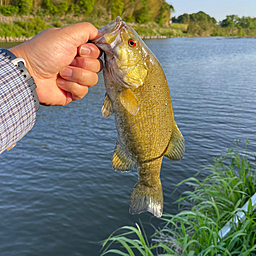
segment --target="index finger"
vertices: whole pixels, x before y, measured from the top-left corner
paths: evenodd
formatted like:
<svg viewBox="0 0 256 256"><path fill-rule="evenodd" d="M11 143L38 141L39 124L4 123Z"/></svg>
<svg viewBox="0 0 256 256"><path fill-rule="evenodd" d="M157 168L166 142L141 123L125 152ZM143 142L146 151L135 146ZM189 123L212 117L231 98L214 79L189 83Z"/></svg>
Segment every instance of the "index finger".
<svg viewBox="0 0 256 256"><path fill-rule="evenodd" d="M89 41L87 40L94 40L100 37L102 35L101 34L96 27L91 24L87 22L83 22L83 23L72 24L72 25L59 29L58 34L59 32L61 36L62 34L64 38L67 39L67 35L75 42L77 47Z"/></svg>

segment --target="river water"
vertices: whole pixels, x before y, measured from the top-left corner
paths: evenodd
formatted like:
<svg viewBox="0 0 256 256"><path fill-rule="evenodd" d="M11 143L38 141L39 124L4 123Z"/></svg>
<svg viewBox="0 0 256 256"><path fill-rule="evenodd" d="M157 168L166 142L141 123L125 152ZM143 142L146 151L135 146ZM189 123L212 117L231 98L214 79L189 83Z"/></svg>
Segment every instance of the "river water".
<svg viewBox="0 0 256 256"><path fill-rule="evenodd" d="M55 256L85 255L90 256L99 255L101 241L108 237L113 231L122 226L142 222L149 234L154 231L149 222L158 227L162 222L148 213L133 216L128 213L130 195L138 177L135 170L129 173L115 173L111 166L111 159L116 139L116 134L113 116L105 120L100 113L105 92L102 74L100 74L99 83L91 89L85 98L64 107L49 107L41 106L38 112L35 126L11 151L3 153L0 157L0 256L20 255ZM176 38L172 39L158 39L145 41L158 58L164 69L170 87L176 121L185 138L186 150L184 158L177 163L164 159L161 172L164 194L164 213L177 213L177 206L174 202L187 187L183 185L173 193L176 184L186 178L193 176L201 169L203 176L208 175L207 171L203 171L202 166L212 163L213 157L234 146L233 139L239 139L242 150L247 137L250 141L249 150L256 152L256 75L256 39L201 38Z"/></svg>

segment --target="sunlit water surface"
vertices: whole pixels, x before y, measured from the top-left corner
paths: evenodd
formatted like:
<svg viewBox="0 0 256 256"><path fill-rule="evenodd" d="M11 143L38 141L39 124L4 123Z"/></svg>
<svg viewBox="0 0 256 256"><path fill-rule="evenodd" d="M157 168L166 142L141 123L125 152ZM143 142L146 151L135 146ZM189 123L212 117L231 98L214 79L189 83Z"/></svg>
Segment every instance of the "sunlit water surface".
<svg viewBox="0 0 256 256"><path fill-rule="evenodd" d="M162 222L147 213L133 216L128 213L130 195L138 177L135 170L129 173L116 173L112 170L111 159L116 139L116 134L113 116L105 120L100 113L105 91L101 73L99 83L90 90L88 95L82 100L72 103L65 107L39 107L36 124L32 131L19 142L15 148L0 155L0 256L33 255L42 256L99 255L101 241L109 236L113 231L122 226L142 222L148 233L152 234L154 230L147 222L159 227ZM164 213L177 213L177 205L173 203L187 187L183 185L173 193L176 184L202 170L201 166L212 163L213 157L234 146L233 139L240 139L242 149L247 138L251 140L249 147L250 151L256 151L256 85L255 81L256 59L256 39L199 38L193 39L171 39L147 40L146 43L158 58L165 72L170 87L176 121L185 138L186 150L184 158L176 163L164 158L161 174L164 193ZM202 177L208 175L207 171L202 171Z"/></svg>

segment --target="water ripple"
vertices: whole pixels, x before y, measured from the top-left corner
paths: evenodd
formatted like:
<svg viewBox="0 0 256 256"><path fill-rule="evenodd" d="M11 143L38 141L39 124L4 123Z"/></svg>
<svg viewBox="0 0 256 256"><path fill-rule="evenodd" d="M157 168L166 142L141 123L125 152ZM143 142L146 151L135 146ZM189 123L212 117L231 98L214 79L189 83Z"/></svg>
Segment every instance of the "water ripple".
<svg viewBox="0 0 256 256"><path fill-rule="evenodd" d="M130 195L137 180L136 170L126 173L117 173L112 170L111 159L115 145L116 134L113 116L105 120L101 115L101 107L105 92L102 75L100 74L99 84L89 89L88 97L64 107L40 107L35 127L14 149L1 155L0 168L0 248L0 256L55 255L99 255L100 241L107 237L116 229L124 225L132 225L140 219L150 234L154 232L148 221L157 226L162 224L149 214L134 216L128 213ZM188 41L184 38L175 39L147 40L146 42L160 61L165 71L171 92L176 121L185 138L186 150L184 158L176 163L164 158L161 174L164 192L164 212L177 213L177 207L174 203L186 187L182 186L173 193L176 184L186 178L193 176L200 170L200 166L211 163L213 157L233 146L233 139L239 139L243 141L248 138L252 140L249 149L256 152L256 143L255 139L256 125L255 117L256 109L255 97L256 93L255 79L253 72L256 68L256 45L254 39L244 39L234 40L210 38L197 38Z"/></svg>

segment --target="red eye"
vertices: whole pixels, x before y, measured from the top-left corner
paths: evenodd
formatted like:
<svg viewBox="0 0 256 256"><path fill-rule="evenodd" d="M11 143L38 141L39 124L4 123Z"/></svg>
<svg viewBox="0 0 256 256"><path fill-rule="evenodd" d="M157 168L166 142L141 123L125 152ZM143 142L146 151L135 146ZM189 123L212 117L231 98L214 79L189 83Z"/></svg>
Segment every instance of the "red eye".
<svg viewBox="0 0 256 256"><path fill-rule="evenodd" d="M134 39L129 39L128 42L129 46L134 47L136 46L136 41L132 40Z"/></svg>

